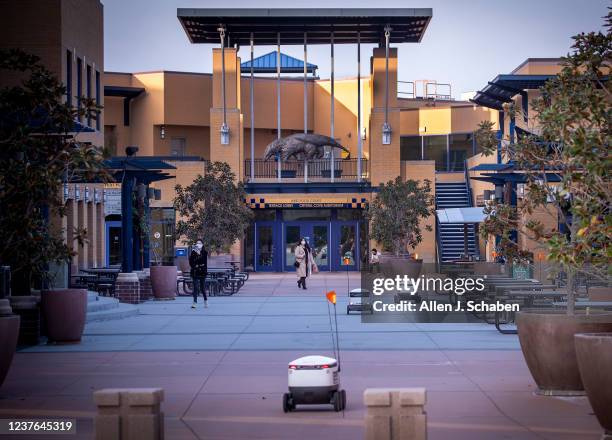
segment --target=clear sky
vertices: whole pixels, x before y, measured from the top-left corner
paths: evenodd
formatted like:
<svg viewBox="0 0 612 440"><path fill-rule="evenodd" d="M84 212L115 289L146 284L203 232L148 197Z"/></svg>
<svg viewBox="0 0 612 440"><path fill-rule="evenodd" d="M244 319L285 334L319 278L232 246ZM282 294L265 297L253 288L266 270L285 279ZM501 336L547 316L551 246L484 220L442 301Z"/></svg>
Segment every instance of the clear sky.
<svg viewBox="0 0 612 440"><path fill-rule="evenodd" d="M433 9L433 18L421 43L399 44L399 79L405 81L426 79L453 84L453 95L458 97L460 93L480 89L497 74L509 72L528 57L557 57L567 53L571 44L571 36L577 33L601 29L609 2L604 0L389 0L374 2L370 0L289 0L227 0L219 1L185 0L102 0L104 7L105 35L105 70L129 72L160 70L211 72L211 45L194 45L190 43L176 16L178 7L226 7L230 8L321 7L353 8L378 6L383 7L428 7ZM356 45L336 46L336 78L356 76ZM318 65L320 78L328 78L330 73L329 46L314 46L309 49L308 61ZM362 45L362 74L367 74L372 45ZM301 59L303 55L302 46L283 46L283 52ZM255 56L262 55L276 48L256 45ZM241 48L240 55L244 62L249 56L248 48Z"/></svg>

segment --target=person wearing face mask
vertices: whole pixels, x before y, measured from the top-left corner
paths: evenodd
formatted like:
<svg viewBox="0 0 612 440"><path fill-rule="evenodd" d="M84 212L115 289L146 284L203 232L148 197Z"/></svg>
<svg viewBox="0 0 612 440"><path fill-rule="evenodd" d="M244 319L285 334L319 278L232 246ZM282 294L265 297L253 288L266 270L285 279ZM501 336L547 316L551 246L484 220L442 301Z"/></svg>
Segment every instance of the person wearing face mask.
<svg viewBox="0 0 612 440"><path fill-rule="evenodd" d="M200 293L203 295L204 301L204 307L207 308L208 304L205 288L205 281L207 273L207 252L203 245L203 240L197 239L189 258L189 262L191 269L191 276L193 280L193 303L191 308L196 308L197 298Z"/></svg>
<svg viewBox="0 0 612 440"><path fill-rule="evenodd" d="M298 278L297 285L305 290L306 288L306 279L313 271L317 271L312 254L312 252L304 237L302 238L298 246L297 245L294 252L295 256L295 260L296 274Z"/></svg>

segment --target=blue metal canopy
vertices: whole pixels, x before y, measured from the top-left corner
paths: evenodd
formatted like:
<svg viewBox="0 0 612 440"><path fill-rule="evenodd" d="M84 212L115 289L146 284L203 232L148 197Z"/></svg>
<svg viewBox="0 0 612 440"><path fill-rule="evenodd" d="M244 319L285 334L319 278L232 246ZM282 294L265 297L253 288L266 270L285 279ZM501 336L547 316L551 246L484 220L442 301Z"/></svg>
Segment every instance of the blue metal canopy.
<svg viewBox="0 0 612 440"><path fill-rule="evenodd" d="M277 52L273 51L269 53L258 57L253 60L253 69L254 73L276 73L277 69ZM304 67L304 63L303 61L285 54L281 52L281 73L303 73ZM250 73L251 69L251 60L241 63L241 73ZM307 62L307 72L314 75L319 66Z"/></svg>
<svg viewBox="0 0 612 440"><path fill-rule="evenodd" d="M503 74L497 76L491 81L481 90L477 92L475 97L471 101L479 105L499 110L503 110L503 104L511 102L513 97L528 90L538 89L543 86L546 82L557 75L530 75L508 74Z"/></svg>
<svg viewBox="0 0 612 440"><path fill-rule="evenodd" d="M469 171L501 171L510 169L514 167L514 163L482 163L478 165L469 169Z"/></svg>

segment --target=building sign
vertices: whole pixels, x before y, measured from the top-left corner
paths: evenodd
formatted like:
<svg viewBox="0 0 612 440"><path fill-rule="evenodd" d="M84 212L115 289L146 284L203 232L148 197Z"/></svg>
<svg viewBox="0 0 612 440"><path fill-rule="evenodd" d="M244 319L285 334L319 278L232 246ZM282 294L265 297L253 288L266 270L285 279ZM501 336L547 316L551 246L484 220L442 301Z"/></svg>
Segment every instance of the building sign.
<svg viewBox="0 0 612 440"><path fill-rule="evenodd" d="M108 183L104 185L104 216L113 215L121 215L121 183Z"/></svg>
<svg viewBox="0 0 612 440"><path fill-rule="evenodd" d="M294 198L270 198L262 197L248 198L244 201L250 208L255 209L293 208L366 208L368 203L366 198L360 197L358 198L349 196L347 197L340 197L318 198L306 197Z"/></svg>

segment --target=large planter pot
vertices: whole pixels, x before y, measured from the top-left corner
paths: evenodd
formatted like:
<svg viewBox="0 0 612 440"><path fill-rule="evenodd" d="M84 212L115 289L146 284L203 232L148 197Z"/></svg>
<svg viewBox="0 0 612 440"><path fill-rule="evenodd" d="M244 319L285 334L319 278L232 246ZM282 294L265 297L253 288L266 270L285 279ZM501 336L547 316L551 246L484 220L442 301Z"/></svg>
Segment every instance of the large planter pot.
<svg viewBox="0 0 612 440"><path fill-rule="evenodd" d="M600 424L604 429L608 439L612 437L612 333L596 333L592 334L575 334L575 348L581 377L590 403Z"/></svg>
<svg viewBox="0 0 612 440"><path fill-rule="evenodd" d="M50 342L61 343L76 343L80 342L84 328L86 318L87 304L87 293L86 289L56 289L41 292L41 299L42 308L46 324L47 336Z"/></svg>
<svg viewBox="0 0 612 440"><path fill-rule="evenodd" d="M19 331L20 317L12 314L11 308L7 299L0 299L0 386L1 386L9 370L17 344Z"/></svg>
<svg viewBox="0 0 612 440"><path fill-rule="evenodd" d="M152 266L150 269L150 276L153 294L156 299L174 299L176 295L177 271L177 266Z"/></svg>
<svg viewBox="0 0 612 440"><path fill-rule="evenodd" d="M422 259L415 259L411 258L407 255L403 256L397 256L390 254L382 254L379 258L382 271L388 277L393 277L396 275L405 275L411 278L418 278L421 272L423 263Z"/></svg>
<svg viewBox="0 0 612 440"><path fill-rule="evenodd" d="M612 332L612 313L595 313L587 314L578 312L574 315L568 315L563 311L556 312L549 310L527 310L516 313L516 322L521 348L528 367L538 387L537 394L548 395L585 395L584 388L582 383L575 350L574 335L578 333L589 333Z"/></svg>

